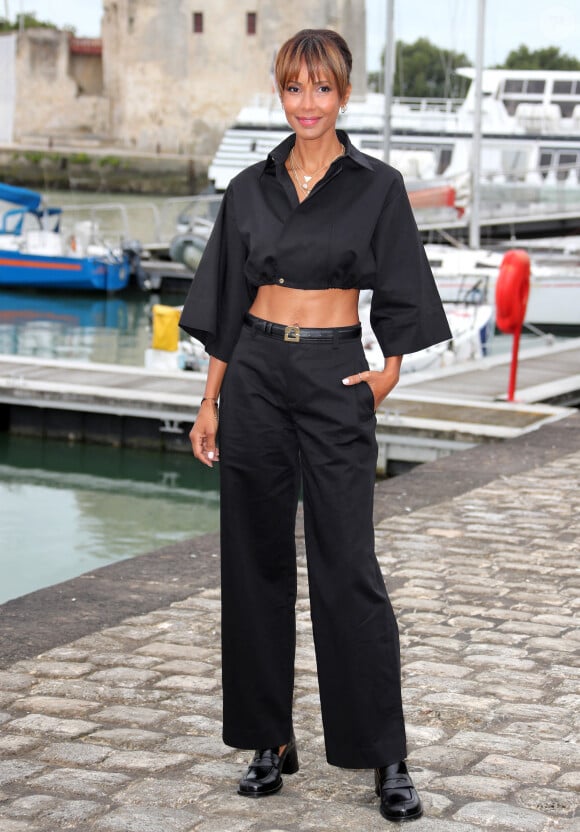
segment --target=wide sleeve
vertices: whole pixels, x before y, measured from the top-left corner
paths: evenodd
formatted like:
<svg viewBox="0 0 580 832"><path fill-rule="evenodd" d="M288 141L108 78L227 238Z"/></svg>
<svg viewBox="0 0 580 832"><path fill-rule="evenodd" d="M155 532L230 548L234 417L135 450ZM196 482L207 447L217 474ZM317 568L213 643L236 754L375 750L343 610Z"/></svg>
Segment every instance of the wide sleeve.
<svg viewBox="0 0 580 832"><path fill-rule="evenodd" d="M247 250L236 222L233 193L230 185L223 198L213 229L195 274L182 311L179 324L182 329L203 344L209 354L225 362L229 361L243 324L244 315L251 305L256 292L249 287L244 276L244 267L247 256Z"/></svg>
<svg viewBox="0 0 580 832"><path fill-rule="evenodd" d="M401 178L397 178L389 189L373 235L372 245L377 267L370 312L370 322L385 357L411 353L452 338L447 320L419 233L408 197Z"/></svg>

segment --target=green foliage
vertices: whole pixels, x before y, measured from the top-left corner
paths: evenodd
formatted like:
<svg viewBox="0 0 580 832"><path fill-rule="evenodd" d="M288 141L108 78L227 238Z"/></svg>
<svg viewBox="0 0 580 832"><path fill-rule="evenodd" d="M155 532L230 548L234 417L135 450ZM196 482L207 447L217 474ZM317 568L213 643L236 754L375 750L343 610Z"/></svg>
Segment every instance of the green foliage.
<svg viewBox="0 0 580 832"><path fill-rule="evenodd" d="M393 84L393 94L398 97L460 98L465 96L469 83L468 79L462 78L454 74L455 68L468 66L472 64L465 54L439 48L427 38L420 38L410 45L402 41L396 41L396 63ZM378 91L383 91L383 72L369 74L369 87ZM384 52L380 60L384 67Z"/></svg>
<svg viewBox="0 0 580 832"><path fill-rule="evenodd" d="M51 22L39 20L34 13L24 13L22 16L22 26L24 29L37 28L42 28L57 29L58 27ZM3 17L0 18L0 32L18 31L21 27L19 16L18 16L14 23Z"/></svg>
<svg viewBox="0 0 580 832"><path fill-rule="evenodd" d="M516 50L512 50L508 55L504 64L498 65L498 68L515 69L526 69L531 70L535 69L548 70L580 70L580 60L577 59L565 53L561 53L559 47L551 46L531 51L523 43Z"/></svg>
<svg viewBox="0 0 580 832"><path fill-rule="evenodd" d="M121 167L121 158L114 156L107 155L109 156L104 156L99 159L98 164L101 167L110 167L114 169L117 169Z"/></svg>
<svg viewBox="0 0 580 832"><path fill-rule="evenodd" d="M69 159L70 163L75 164L79 164L83 165L90 164L91 160L90 156L84 152L77 152L79 153L74 153L70 155Z"/></svg>
<svg viewBox="0 0 580 832"><path fill-rule="evenodd" d="M26 151L22 154L24 159L29 162L33 164L39 164L43 158L44 154L40 151Z"/></svg>
<svg viewBox="0 0 580 832"><path fill-rule="evenodd" d="M400 97L430 97L457 98L464 97L470 82L454 74L455 69L462 66L470 66L471 63L465 54L438 48L426 38L420 38L410 45L399 40L396 45L396 67L393 85L393 95ZM505 62L496 68L517 69L567 70L580 70L580 60L565 53L561 53L559 47L551 46L532 51L523 44L508 54ZM383 72L369 73L368 80L369 88L378 91L383 90ZM384 65L384 52L380 62Z"/></svg>

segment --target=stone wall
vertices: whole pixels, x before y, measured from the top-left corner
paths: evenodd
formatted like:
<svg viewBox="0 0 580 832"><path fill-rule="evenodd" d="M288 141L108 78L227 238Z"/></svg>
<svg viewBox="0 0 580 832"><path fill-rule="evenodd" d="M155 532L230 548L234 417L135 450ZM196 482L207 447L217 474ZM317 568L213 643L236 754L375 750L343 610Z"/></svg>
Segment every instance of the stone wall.
<svg viewBox="0 0 580 832"><path fill-rule="evenodd" d="M73 148L27 149L15 147L0 150L0 182L45 191L65 190L95 192L152 194L171 196L184 196L200 192L207 184L206 168L197 168L188 156L149 155L141 156L122 151L106 152L97 149L77 150Z"/></svg>
<svg viewBox="0 0 580 832"><path fill-rule="evenodd" d="M365 93L365 0L325 0L319 4L308 0L295 0L290 4L266 0L194 0L103 0L102 55L75 53L68 33L49 29L32 29L18 35L16 57L16 100L14 108L14 140L19 143L54 146L62 142L86 146L89 140L139 153L182 154L194 160L197 171L210 163L224 130L234 121L238 113L257 94L273 93L272 67L277 48L300 27L334 28L346 35L354 54L353 95ZM248 17L255 15L255 33L248 29Z"/></svg>
<svg viewBox="0 0 580 832"><path fill-rule="evenodd" d="M75 63L71 68L68 32L49 29L31 29L18 36L16 55L16 94L14 114L14 140L23 143L40 138L57 141L61 136L82 138L89 136L107 137L108 133L108 100L101 95L83 95L77 79L86 75L89 89L95 89L98 82L98 68L95 61L75 55Z"/></svg>
<svg viewBox="0 0 580 832"><path fill-rule="evenodd" d="M363 0L335 0L314 4L309 0L296 0L291 4L259 0L248 0L243 5L235 0L196 0L193 12L190 0L116 0L112 2L104 1L103 50L105 90L111 101L110 134L122 144L142 150L159 150L211 157L224 130L256 93L273 92L272 65L277 48L300 27L330 27L345 32L355 52L356 71L353 80L355 94L365 92L365 17ZM256 15L256 34L248 34L248 12ZM203 30L194 32L194 15L202 16L196 20Z"/></svg>

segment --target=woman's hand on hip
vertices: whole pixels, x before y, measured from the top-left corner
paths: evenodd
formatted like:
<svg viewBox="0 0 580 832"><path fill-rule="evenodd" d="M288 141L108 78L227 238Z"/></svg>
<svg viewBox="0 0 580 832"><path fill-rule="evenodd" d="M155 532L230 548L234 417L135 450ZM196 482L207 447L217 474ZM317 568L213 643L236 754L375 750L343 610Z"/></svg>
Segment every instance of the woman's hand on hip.
<svg viewBox="0 0 580 832"><path fill-rule="evenodd" d="M213 467L213 463L219 461L219 450L216 445L216 441L218 424L218 411L217 402L207 399L200 406L198 415L189 435L194 456L201 462L209 467Z"/></svg>
<svg viewBox="0 0 580 832"><path fill-rule="evenodd" d="M381 371L364 370L354 375L346 377L342 381L343 384L350 385L365 383L369 385L373 393L376 410L396 385L399 381L402 356L392 356L385 359L385 368Z"/></svg>

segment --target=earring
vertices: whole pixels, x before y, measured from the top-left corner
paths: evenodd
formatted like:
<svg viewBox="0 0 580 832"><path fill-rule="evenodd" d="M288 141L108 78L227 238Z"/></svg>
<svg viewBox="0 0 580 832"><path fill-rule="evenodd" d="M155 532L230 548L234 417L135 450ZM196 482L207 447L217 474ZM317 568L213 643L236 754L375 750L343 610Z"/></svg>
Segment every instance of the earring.
<svg viewBox="0 0 580 832"><path fill-rule="evenodd" d="M345 114L347 110L347 105L345 104L340 107L340 110L342 114Z"/></svg>

